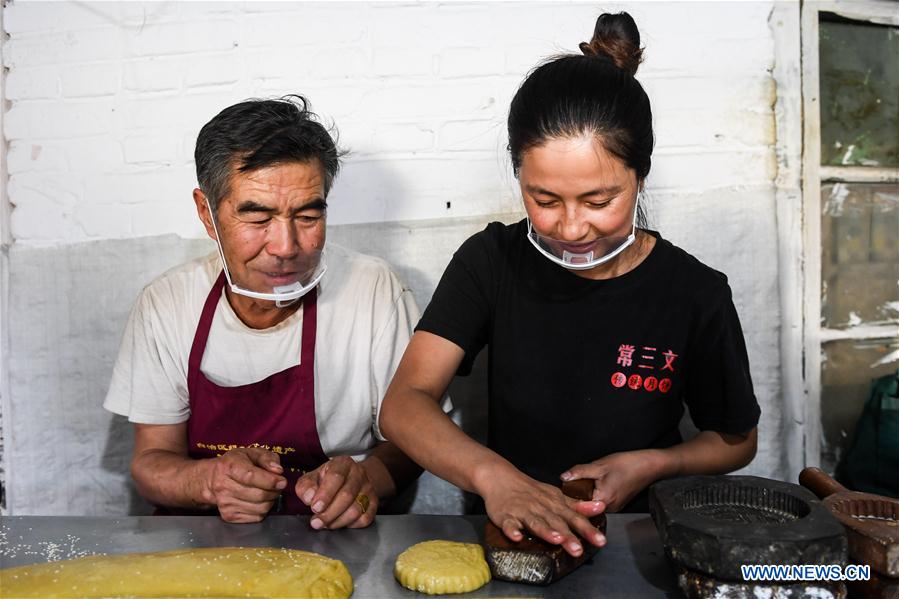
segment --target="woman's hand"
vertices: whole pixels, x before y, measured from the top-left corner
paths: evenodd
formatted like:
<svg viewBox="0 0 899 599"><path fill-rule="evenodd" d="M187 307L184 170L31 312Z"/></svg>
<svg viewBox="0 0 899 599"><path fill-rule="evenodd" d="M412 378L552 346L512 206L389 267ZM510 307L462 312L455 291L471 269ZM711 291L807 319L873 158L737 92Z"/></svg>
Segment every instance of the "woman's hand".
<svg viewBox="0 0 899 599"><path fill-rule="evenodd" d="M638 450L611 454L588 464L576 465L561 475L563 481L582 479L594 479L593 499L605 503L609 512L617 512L623 507L638 493L663 476L664 454L657 450Z"/></svg>
<svg viewBox="0 0 899 599"><path fill-rule="evenodd" d="M378 508L378 497L365 467L348 456L340 456L331 459L320 467L303 475L297 482L295 489L297 495L306 505L310 506L315 515L309 523L315 529L363 528L371 525Z"/></svg>
<svg viewBox="0 0 899 599"><path fill-rule="evenodd" d="M561 475L562 480L594 479L593 499L606 502L608 512L616 512L626 505L634 496L657 480L664 478L694 474L720 474L730 472L748 464L756 453L757 429L753 428L744 434L728 434L709 430L700 432L690 440L664 449L648 449L614 453L588 464L574 466Z"/></svg>
<svg viewBox="0 0 899 599"><path fill-rule="evenodd" d="M534 480L516 471L502 476L492 477L489 487L482 493L488 516L511 541L522 541L524 529L553 545L562 545L571 556L579 556L583 551L582 543L578 536L599 547L605 544L605 536L589 522L588 518L601 513L605 506L601 501L578 501L564 496L560 489Z"/></svg>

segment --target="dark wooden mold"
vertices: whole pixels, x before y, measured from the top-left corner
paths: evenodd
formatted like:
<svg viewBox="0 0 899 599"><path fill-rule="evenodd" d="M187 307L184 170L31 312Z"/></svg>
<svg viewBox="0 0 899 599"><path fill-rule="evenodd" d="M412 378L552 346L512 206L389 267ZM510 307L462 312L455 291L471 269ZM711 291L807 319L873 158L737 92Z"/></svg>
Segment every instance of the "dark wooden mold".
<svg viewBox="0 0 899 599"><path fill-rule="evenodd" d="M849 555L855 563L871 565L871 569L889 578L899 578L899 500L874 494L849 491L818 468L806 468L800 473L799 482L823 499L824 504L845 528L848 538Z"/></svg>
<svg viewBox="0 0 899 599"><path fill-rule="evenodd" d="M547 585L561 578L577 568L596 553L597 548L588 542L581 540L584 550L580 557L573 557L560 546L547 543L538 538L528 535L519 542L514 542L507 538L501 529L488 520L485 526L485 556L494 578L514 582L542 585ZM562 484L562 491L570 497L586 501L591 500L594 484L592 480L579 480ZM590 519L591 523L605 534L606 528L606 516L602 514Z"/></svg>

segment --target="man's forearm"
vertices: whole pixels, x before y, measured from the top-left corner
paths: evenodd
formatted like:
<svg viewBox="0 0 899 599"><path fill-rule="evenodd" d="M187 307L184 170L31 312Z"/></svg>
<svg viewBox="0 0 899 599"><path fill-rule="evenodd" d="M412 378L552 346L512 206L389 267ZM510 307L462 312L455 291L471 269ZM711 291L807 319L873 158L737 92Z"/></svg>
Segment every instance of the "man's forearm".
<svg viewBox="0 0 899 599"><path fill-rule="evenodd" d="M362 462L379 498L383 499L391 497L411 483L421 474L422 468L400 450L397 446L390 442L384 442L376 446L369 457Z"/></svg>
<svg viewBox="0 0 899 599"><path fill-rule="evenodd" d="M138 491L146 500L155 505L196 509L210 508L214 506L212 494L206 483L212 460L197 460L169 451L158 449L150 449L133 458L131 466L131 473Z"/></svg>

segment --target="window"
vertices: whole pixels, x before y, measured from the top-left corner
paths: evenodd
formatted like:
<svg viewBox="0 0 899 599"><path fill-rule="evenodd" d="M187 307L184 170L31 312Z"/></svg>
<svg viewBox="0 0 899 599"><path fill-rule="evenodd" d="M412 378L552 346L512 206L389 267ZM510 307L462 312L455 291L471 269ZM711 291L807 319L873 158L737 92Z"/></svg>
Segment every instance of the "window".
<svg viewBox="0 0 899 599"><path fill-rule="evenodd" d="M899 121L899 13L894 2L803 2L801 19L803 72L804 142L803 147L804 377L807 397L806 462L832 470L849 443L873 379L899 369Z"/></svg>

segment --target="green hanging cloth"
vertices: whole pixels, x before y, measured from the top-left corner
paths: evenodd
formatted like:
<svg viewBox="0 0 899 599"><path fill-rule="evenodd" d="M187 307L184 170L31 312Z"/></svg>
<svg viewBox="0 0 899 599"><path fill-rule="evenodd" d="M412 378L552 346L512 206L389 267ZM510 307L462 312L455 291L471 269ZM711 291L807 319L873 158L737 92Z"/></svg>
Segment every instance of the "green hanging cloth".
<svg viewBox="0 0 899 599"><path fill-rule="evenodd" d="M836 478L849 489L899 498L899 370L895 374L887 375L874 380L869 398L866 402L858 422L853 443L837 467Z"/></svg>

